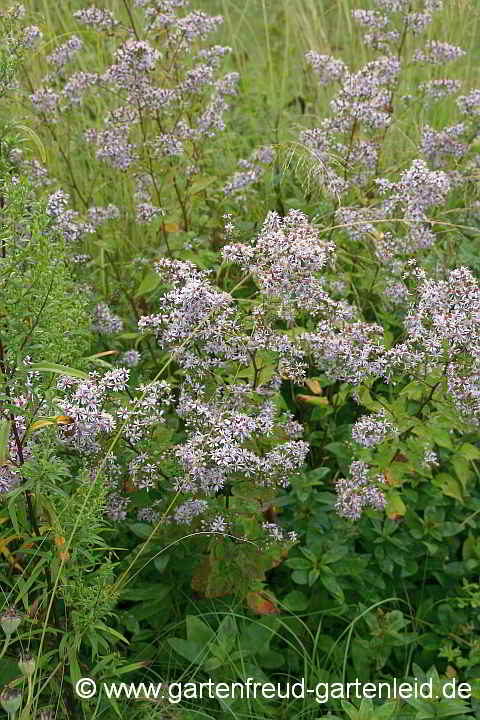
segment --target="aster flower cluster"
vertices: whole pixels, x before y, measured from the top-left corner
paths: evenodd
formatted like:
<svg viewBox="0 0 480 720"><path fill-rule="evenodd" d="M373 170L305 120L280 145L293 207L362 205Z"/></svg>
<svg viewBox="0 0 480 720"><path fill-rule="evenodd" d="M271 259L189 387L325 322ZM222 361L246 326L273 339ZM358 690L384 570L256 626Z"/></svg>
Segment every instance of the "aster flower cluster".
<svg viewBox="0 0 480 720"><path fill-rule="evenodd" d="M67 63L71 61L78 51L83 47L83 43L81 39L74 35L73 35L68 41L60 46L51 54L47 58L47 62L55 67L56 71L61 70Z"/></svg>
<svg viewBox="0 0 480 720"><path fill-rule="evenodd" d="M383 442L388 437L397 434L395 426L389 421L384 412L376 415L364 416L355 423L352 428L352 439L361 446L368 447L373 447Z"/></svg>
<svg viewBox="0 0 480 720"><path fill-rule="evenodd" d="M372 376L382 376L385 368L385 350L383 342L383 328L378 325L365 323L360 321L352 323L334 323L323 321L316 326L314 332L304 333L300 336L300 340L303 344L306 352L312 355L316 366L320 368L327 376L357 385Z"/></svg>
<svg viewBox="0 0 480 720"><path fill-rule="evenodd" d="M70 201L70 196L62 190L59 190L48 197L46 212L51 218L55 228L64 238L69 243L74 243L85 235L94 231L93 227L90 223L81 221L77 212L67 208Z"/></svg>
<svg viewBox="0 0 480 720"><path fill-rule="evenodd" d="M47 63L53 70L30 95L32 106L46 124L60 123L85 102L86 93L93 91L105 101L106 112L102 123L83 129L83 137L102 167L95 169L94 178L102 173L110 184L112 172L119 171L133 177L141 173L149 175L150 184L134 207L132 220L137 224L145 224L169 214L178 207L182 207L184 229L188 230L190 207L195 194L189 195L190 182L180 193L178 183L175 192L166 185L161 190L158 180L178 164L182 173L207 174L211 159L203 146L225 129L225 113L229 107L229 98L236 94L239 75L235 71L221 75L220 66L232 48L216 45L202 48L202 43L222 22L222 18L195 10L188 12L188 2L136 2L144 17L134 29L120 21L110 11L93 5L75 12L74 17L80 25L85 25L100 33L107 32L111 37L112 52L106 66L89 68L86 63L69 74L67 68L73 65L83 46L80 36L74 35L47 56ZM272 160L270 148L262 148L249 159L257 174ZM93 204L89 215L94 229L100 224L100 217ZM30 29L25 42L35 42L35 29ZM118 219L112 215L106 219Z"/></svg>
<svg viewBox="0 0 480 720"><path fill-rule="evenodd" d="M57 399L57 405L70 421L64 430L60 425L59 433L60 437L66 445L70 445L83 454L97 454L101 448L99 437L112 431L115 426L115 417L103 409L105 400L109 390L119 390L125 387L128 377L128 371L120 371L115 370L101 378L95 373L91 373L88 380L80 381L67 377L62 377L57 383L57 389L67 391L67 397Z"/></svg>
<svg viewBox="0 0 480 720"><path fill-rule="evenodd" d="M468 144L457 140L465 134L466 128L464 122L453 126L444 128L440 131L436 131L426 124L423 129L422 150L429 164L433 168L438 168L443 166L444 162L444 156L450 156L454 158L460 159L465 156L468 150Z"/></svg>
<svg viewBox="0 0 480 720"><path fill-rule="evenodd" d="M384 509L386 502L385 496L381 488L384 481L383 476L378 476L374 482L370 478L369 467L362 461L353 461L350 467L349 477L340 479L336 482L337 500L335 506L338 514L343 517L353 520L359 520L365 507L369 507L380 510Z"/></svg>
<svg viewBox="0 0 480 720"><path fill-rule="evenodd" d="M203 386L193 384L184 386L176 411L185 423L187 439L172 449L182 473L173 479L175 491L206 497L211 496L225 488L248 480L255 485L263 487L287 486L302 466L309 448L303 440L290 440L277 444L272 441L283 420L281 414L269 398L262 398L260 391L253 393L250 385L231 386L222 393L220 388L212 397ZM261 454L257 451L258 446L266 448Z"/></svg>
<svg viewBox="0 0 480 720"><path fill-rule="evenodd" d="M68 421L58 429L61 443L97 460L105 437L117 432L126 455L106 459L105 470L110 491L107 513L113 520L124 520L131 509L125 491L146 490L163 498L137 512L146 522L158 522L173 493L180 495L168 520L170 526L194 524L210 534L234 531L236 521L225 497L241 501L245 486L262 495L293 482L306 460L308 445L302 439L303 427L277 401L283 381L303 382L310 366L327 378L357 386L372 378L394 383L397 376L442 374L441 381L461 416L480 423L480 343L476 327L480 318L480 292L472 275L464 268L451 272L445 280L430 280L421 272L403 276L406 257L428 250L436 240L430 214L443 205L458 180L444 167L453 161L456 168L471 150L472 129L480 113L478 89L456 100L465 121L439 130L425 124L422 130L421 157L394 176L379 177L384 141L393 123L398 86L407 51L428 26L441 3L435 0L412 4L405 0L376 0L377 9L353 10L353 20L365 30L365 42L380 54L357 70L326 54L310 52L306 56L319 86L336 83L328 118L299 136L314 162L313 177L331 199L332 217L360 247L368 243L379 268L367 295L382 291L388 312L395 306L404 330L401 341L392 341L379 323L366 322L365 297L346 301L359 291L349 282L355 270L328 276L337 255L332 232L325 233L300 210L268 214L256 238L244 243L229 242L221 251L229 273L239 270L251 296L238 300L220 271L218 277L190 262L173 259L178 247L153 265L161 283L142 308L137 328L167 355L171 384L157 379L137 387L134 395L127 385L130 369L140 364L140 352L132 349L118 356L119 367L104 374L91 373L87 380L61 379L56 404ZM132 210L119 207L121 203L87 207L85 223L69 207L69 197L60 190L48 197L47 214L70 241L120 218L168 240L168 223L188 231L195 190L194 175L207 175L203 144L223 130L228 98L236 94L238 74L217 75L229 48L217 45L199 50L199 43L221 24L221 18L189 10L185 0L135 0L145 16L141 34L119 23L109 11L93 7L74 13L80 24L111 33L112 54L106 67L64 75L83 45L75 35L46 58L54 71L31 96L33 105L49 122L60 121L62 112L79 106L88 90L95 88L109 108L96 127L83 132L108 183L118 170L131 182ZM357 520L365 507L385 508L384 478L360 459L351 464L349 476L336 481L338 514ZM390 414L379 412L361 417L352 428L352 440L363 455L400 434ZM238 169L222 188L224 196L237 196L259 180L275 159L274 148L264 145L238 163ZM462 57L464 51L446 43L429 42L411 52L415 63L438 66ZM93 329L104 336L122 331L124 322L104 302L96 305ZM421 95L433 102L459 91L458 82L436 77L418 85ZM268 542L293 542L275 523L261 525ZM424 461L432 469L438 463L434 452L426 449ZM30 27L24 44L34 43L39 34ZM169 205L175 193L178 206L173 222ZM169 448L162 445L162 433L171 440ZM362 200L357 207L347 193ZM233 226L229 221L226 234L231 238Z"/></svg>
<svg viewBox="0 0 480 720"><path fill-rule="evenodd" d="M33 25L24 28L23 33L23 44L26 48L31 49L41 41L43 37L43 34L37 26Z"/></svg>
<svg viewBox="0 0 480 720"><path fill-rule="evenodd" d="M275 160L275 153L272 147L268 146L263 146L254 151L248 159L239 161L238 165L241 169L235 173L223 188L224 194L229 195L236 194L243 190L247 187L259 181L263 176L268 165L269 165Z"/></svg>
<svg viewBox="0 0 480 720"><path fill-rule="evenodd" d="M404 220L409 224L408 237L412 251L428 247L434 242L435 236L428 226L426 211L433 206L443 204L449 192L451 183L446 173L442 171L430 171L425 162L420 160L415 160L409 169L401 174L399 181L393 183L382 178L376 181L382 195L388 195L388 199L383 202L383 211L386 216L396 213L400 207Z"/></svg>
<svg viewBox="0 0 480 720"><path fill-rule="evenodd" d="M136 446L144 440L157 425L165 423L165 413L172 403L171 388L166 381L155 380L148 383L139 385L137 389L137 396L130 399L128 403L117 410L117 417L122 421L123 433L130 445ZM127 374L130 370L123 369Z"/></svg>
<svg viewBox="0 0 480 720"><path fill-rule="evenodd" d="M312 313L319 313L328 303L329 299L317 274L325 269L332 261L335 245L320 236L319 232L301 211L291 210L283 219L275 212L270 212L264 222L261 232L253 245L234 244L225 246L222 251L224 259L240 265L245 272L253 274L262 294L271 299L275 299L279 303L278 314L282 317L291 318L293 310L305 309Z"/></svg>
<svg viewBox="0 0 480 720"><path fill-rule="evenodd" d="M153 330L160 347L174 351L175 359L187 368L195 368L199 371L210 364L214 366L229 359L237 359L239 352L238 343L239 327L235 317L236 313L232 297L227 293L220 291L208 281L208 273L199 270L191 263L164 259L156 263L155 270L174 287L161 298L157 314L140 317L138 327L142 330ZM190 345L195 348L192 352Z"/></svg>
<svg viewBox="0 0 480 720"><path fill-rule="evenodd" d="M352 11L353 20L366 30L364 42L383 55L355 72L350 71L343 62L332 57L311 51L306 54L306 59L313 70L318 84L339 83L340 89L330 103L332 117L324 119L317 128L301 132L300 143L306 149L313 167L310 175L338 205L346 192L358 186L366 187L378 172L379 154L394 115L394 101L405 59L407 35L411 35L414 40L432 23L433 13L442 7L442 2L419 2L414 12L412 4L398 0L380 0L376 3L380 10L356 9ZM449 127L440 133L427 126L424 131L424 151L426 159L434 169L444 166L446 157L463 158L469 148L456 140L457 129ZM412 53L412 60L419 63L441 65L461 57L466 53L462 49L444 42L428 41ZM459 81L440 78L419 84L420 95L430 103L459 91ZM430 245L433 238L421 224L417 224L409 234L413 244L408 250L412 251ZM475 106L474 92L469 100L459 99L459 108ZM451 174L452 182L460 183L462 177ZM444 152L439 151L443 143L448 146Z"/></svg>
<svg viewBox="0 0 480 720"><path fill-rule="evenodd" d="M114 17L110 10L98 8L94 5L89 7L75 12L74 17L81 23L99 30L105 31L106 30L111 30L118 25L118 21Z"/></svg>
<svg viewBox="0 0 480 720"><path fill-rule="evenodd" d="M98 303L95 309L95 320L92 326L92 329L97 332L104 335L111 335L120 332L123 328L123 322L121 318L114 314L112 312L106 303Z"/></svg>

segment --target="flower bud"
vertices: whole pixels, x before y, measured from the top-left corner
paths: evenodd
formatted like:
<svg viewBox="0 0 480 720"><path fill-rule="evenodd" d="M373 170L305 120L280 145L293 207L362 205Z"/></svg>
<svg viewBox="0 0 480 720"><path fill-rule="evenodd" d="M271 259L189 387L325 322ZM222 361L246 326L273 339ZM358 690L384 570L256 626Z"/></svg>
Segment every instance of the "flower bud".
<svg viewBox="0 0 480 720"><path fill-rule="evenodd" d="M19 690L12 688L4 688L0 695L0 703L3 708L8 715L14 715L20 707L22 699L22 694Z"/></svg>
<svg viewBox="0 0 480 720"><path fill-rule="evenodd" d="M28 677L32 676L35 671L36 664L35 659L30 653L23 653L20 657L18 664L20 670L24 676Z"/></svg>
<svg viewBox="0 0 480 720"><path fill-rule="evenodd" d="M5 612L0 615L0 623L4 632L7 637L10 637L18 628L22 621L22 615L13 608L8 608Z"/></svg>

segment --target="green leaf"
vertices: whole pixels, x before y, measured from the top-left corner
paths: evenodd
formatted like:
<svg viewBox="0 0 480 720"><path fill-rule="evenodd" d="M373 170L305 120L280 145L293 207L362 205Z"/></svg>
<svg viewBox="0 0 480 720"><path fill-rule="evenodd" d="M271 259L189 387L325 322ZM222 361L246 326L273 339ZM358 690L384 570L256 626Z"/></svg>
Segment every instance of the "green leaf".
<svg viewBox="0 0 480 720"><path fill-rule="evenodd" d="M465 443L460 446L457 452L468 460L473 460L480 459L480 449L477 447L469 443Z"/></svg>
<svg viewBox="0 0 480 720"><path fill-rule="evenodd" d="M350 552L349 548L345 545L337 545L336 547L332 548L324 553L321 557L321 564L325 565L338 562L342 558L346 556Z"/></svg>
<svg viewBox="0 0 480 720"><path fill-rule="evenodd" d="M351 452L345 443L341 442L334 441L325 445L324 448L326 450L337 458L339 462L344 464L349 465L351 460Z"/></svg>
<svg viewBox="0 0 480 720"><path fill-rule="evenodd" d="M207 177L199 178L189 187L189 193L193 195L200 192L208 187L212 184L217 180L217 176L211 176Z"/></svg>
<svg viewBox="0 0 480 720"><path fill-rule="evenodd" d="M173 637L166 640L170 646L176 652L191 663L200 664L205 653L205 649L202 644L180 638Z"/></svg>
<svg viewBox="0 0 480 720"><path fill-rule="evenodd" d="M379 707L375 707L375 720L389 720L396 711L397 709L397 702L387 702Z"/></svg>
<svg viewBox="0 0 480 720"><path fill-rule="evenodd" d="M19 674L18 661L13 661L8 658L4 657L0 663L0 682L2 686L6 685L12 680L18 677Z"/></svg>
<svg viewBox="0 0 480 720"><path fill-rule="evenodd" d="M128 526L131 532L138 537L142 539L148 538L152 533L152 526L146 523L142 523L129 523Z"/></svg>
<svg viewBox="0 0 480 720"><path fill-rule="evenodd" d="M4 465L8 461L9 455L9 450L8 445L10 430L10 422L6 419L0 419L0 465Z"/></svg>
<svg viewBox="0 0 480 720"><path fill-rule="evenodd" d="M231 647L235 640L238 634L238 630L235 619L230 615L226 615L222 620L218 628L217 633L217 640L219 644L226 645L227 647Z"/></svg>
<svg viewBox="0 0 480 720"><path fill-rule="evenodd" d="M296 570L292 573L291 577L293 582L298 583L296 584L306 585L308 581L308 572L305 570Z"/></svg>
<svg viewBox="0 0 480 720"><path fill-rule="evenodd" d="M45 361L40 362L27 366L26 372L36 371L37 372L50 372L62 375L86 380L89 377L87 373L73 368L52 363Z"/></svg>
<svg viewBox="0 0 480 720"><path fill-rule="evenodd" d="M362 385L357 389L357 394L360 404L367 408L369 410L374 411L380 409L382 406L372 398L369 389Z"/></svg>
<svg viewBox="0 0 480 720"><path fill-rule="evenodd" d="M343 699L341 701L341 705L343 710L351 720L358 720L358 712L356 708L349 702Z"/></svg>
<svg viewBox="0 0 480 720"><path fill-rule="evenodd" d="M329 593L331 593L339 602L344 603L344 595L343 591L333 574L323 574L323 572L320 576L320 580Z"/></svg>
<svg viewBox="0 0 480 720"><path fill-rule="evenodd" d="M300 612L305 611L309 604L309 598L305 594L298 590L292 590L283 600L282 605L288 610L292 612Z"/></svg>
<svg viewBox="0 0 480 720"><path fill-rule="evenodd" d="M67 641L66 646L66 650L69 662L68 662L71 681L74 685L82 676L82 675L78 661L77 653L73 642L69 643Z"/></svg>
<svg viewBox="0 0 480 720"><path fill-rule="evenodd" d="M148 601L153 604L164 598L171 590L171 586L159 583L147 583L140 585L136 585L132 587L121 590L120 595L123 600L130 600L136 602Z"/></svg>
<svg viewBox="0 0 480 720"><path fill-rule="evenodd" d="M387 499L387 504L385 510L388 518L395 518L399 516L403 517L406 512L406 507L400 495L397 491L393 490L388 492Z"/></svg>
<svg viewBox="0 0 480 720"><path fill-rule="evenodd" d="M430 428L430 434L435 443L439 446L449 449L453 449L453 445L452 443L451 436L448 430L442 428L436 427L432 425Z"/></svg>
<svg viewBox="0 0 480 720"><path fill-rule="evenodd" d="M149 293L156 289L160 284L162 282L161 278L158 274L149 272L143 279L133 297L138 297Z"/></svg>
<svg viewBox="0 0 480 720"><path fill-rule="evenodd" d="M155 558L154 562L154 566L158 572L163 573L169 561L170 557L168 554L165 553Z"/></svg>
<svg viewBox="0 0 480 720"><path fill-rule="evenodd" d="M186 616L186 633L189 641L205 646L209 644L215 635L215 631L211 628L197 616L191 615Z"/></svg>
<svg viewBox="0 0 480 720"><path fill-rule="evenodd" d="M289 567L295 570L310 570L312 563L308 560L304 558L297 557L293 557L286 560L284 564Z"/></svg>
<svg viewBox="0 0 480 720"><path fill-rule="evenodd" d="M466 491L467 484L470 479L472 475L472 471L470 467L470 461L464 457L460 456L455 456L452 461L453 466L456 474L458 478L462 484L463 490Z"/></svg>
<svg viewBox="0 0 480 720"><path fill-rule="evenodd" d="M371 699L363 697L361 701L359 712L359 720L369 720L373 712L373 704Z"/></svg>
<svg viewBox="0 0 480 720"><path fill-rule="evenodd" d="M405 395L408 399L420 401L422 398L424 391L424 385L423 385L417 381L412 381L405 387L403 389L400 393L400 395Z"/></svg>
<svg viewBox="0 0 480 720"><path fill-rule="evenodd" d="M463 498L461 485L458 479L446 473L441 473L436 475L433 481L435 485L439 486L441 489L443 494L447 496L452 497L462 503L464 502Z"/></svg>

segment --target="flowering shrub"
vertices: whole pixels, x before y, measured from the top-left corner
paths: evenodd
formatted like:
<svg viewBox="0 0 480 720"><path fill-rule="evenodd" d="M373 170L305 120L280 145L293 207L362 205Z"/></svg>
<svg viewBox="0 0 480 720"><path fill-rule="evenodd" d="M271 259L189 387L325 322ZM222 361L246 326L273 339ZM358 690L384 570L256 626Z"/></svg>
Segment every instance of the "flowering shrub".
<svg viewBox="0 0 480 720"><path fill-rule="evenodd" d="M271 672L318 674L373 677L375 672L396 673L402 652L424 664L455 661L475 678L478 648L454 649L478 622L472 615L480 557L477 540L480 397L480 288L477 275L479 91L440 75L443 64L463 63L464 49L424 35L443 6L440 0L376 0L376 9L353 9L352 18L363 31L368 61L356 69L320 50L305 55L317 92L331 92L329 116L302 130L292 152L306 151L316 197L277 198L257 227L239 221L270 166L278 173L282 149L261 138L231 168L221 152L231 99L242 100L239 73L221 71L231 48L205 42L223 21L179 0L127 0L113 9L83 6L73 12L71 33L59 43L42 45L47 28L30 25L20 4L1 12L8 54L0 55L1 92L29 107L33 147L49 146L44 165L19 148L15 128L4 121L0 149L1 281L0 336L0 493L16 534L4 537L6 621L16 620L17 588L27 608L31 591L49 637L48 653L70 666L69 689L88 667L103 677L149 665L161 633L196 603L217 613L230 596L257 616L297 612L296 624L219 624L217 629L188 618L186 639L169 636L167 665L179 669L179 657L212 673L226 666L232 678ZM397 158L398 133L406 114L420 111L408 153ZM435 108L457 96L451 125L435 127ZM23 585L15 578L31 555L36 563L33 585ZM312 664L295 658L296 641L304 652L311 639ZM318 615L332 619L334 634L319 634ZM416 95L401 95L413 67ZM38 69L28 62L30 49L42 50ZM49 174L52 152L58 153L58 179ZM461 611L458 621L446 611L447 599ZM469 710L459 705L443 714L464 716ZM33 709L30 683L23 720ZM425 577L435 587L424 603ZM447 628L427 634L422 624ZM295 187L294 172L284 182Z"/></svg>

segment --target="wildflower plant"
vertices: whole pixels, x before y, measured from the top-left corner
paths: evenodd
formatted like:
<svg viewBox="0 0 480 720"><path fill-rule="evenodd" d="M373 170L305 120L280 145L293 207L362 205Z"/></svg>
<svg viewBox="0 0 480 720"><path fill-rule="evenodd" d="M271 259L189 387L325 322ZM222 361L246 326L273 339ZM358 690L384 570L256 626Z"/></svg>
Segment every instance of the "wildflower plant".
<svg viewBox="0 0 480 720"><path fill-rule="evenodd" d="M1 15L14 56L23 68L22 84L11 81L9 60L0 55L3 85L33 113L36 145L48 141L59 155L55 179L31 152L21 152L9 125L1 126L0 347L0 493L14 522L15 536L6 537L8 620L23 618L12 598L18 592L41 608L52 657L70 666L70 686L93 661L99 677L129 670L126 634L138 650L134 669L150 664L152 650L182 592L189 600L219 606L230 595L259 615L306 608L310 600L287 584L320 588L310 607L314 615L335 609L339 639L314 634L314 652L346 669L350 640L353 670L364 677L385 667L415 635L403 631L414 620L380 608L399 567L406 597L431 561L443 583L432 607L442 604L445 591L459 593L444 567L461 555L469 574L478 568L474 520L480 505L476 484L480 411L480 289L474 269L457 260L477 209L478 90L462 89L457 81L442 76L446 63L461 63L465 52L451 43L423 38L441 1L376 0L375 8L352 11L370 55L364 67L354 68L322 51L306 54L318 86L334 85L329 116L301 132L300 143L310 155L321 208L310 216L305 197L268 213L258 227L237 224L236 207L254 195L267 167L278 163L277 149L262 142L232 170L219 155L229 105L239 86L238 73L221 73L230 48L206 43L223 20L176 0L127 0L114 8L81 7L72 14L76 29L59 43L42 46L42 31L15 6ZM441 129L420 121L416 147L391 168L397 124L407 108L430 107L459 92L455 123ZM171 649L195 665L211 630L187 620L187 642L172 637ZM270 670L286 669L286 642L277 638L279 651L257 650ZM28 713L40 663L23 652L20 668L29 680ZM30 589L15 580L30 556L42 581ZM401 96L407 66L420 75L415 98ZM31 48L42 48L41 79L27 60ZM357 621L368 624L369 640L353 637ZM283 605L267 590L269 581L285 596ZM10 622L5 653L18 641ZM215 672L222 663L210 657L204 669ZM287 671L298 675L303 666L293 660ZM197 628L201 643L187 645ZM462 519L468 501L474 514ZM248 657L243 637L239 658ZM43 635L34 656L42 657ZM101 37L103 52L92 52Z"/></svg>
<svg viewBox="0 0 480 720"><path fill-rule="evenodd" d="M206 209L211 212L214 205L209 197L215 139L225 128L225 116L232 98L237 93L238 73L221 73L222 62L232 49L218 45L206 46L204 41L222 22L222 17L190 9L187 2L140 1L120 7L118 19L108 10L90 6L73 13L79 34L73 35L45 58L48 71L35 88L30 78L30 94L26 98L36 115L39 134L53 133L64 162L64 175L76 207L104 238L117 235L120 227L130 227L130 242L146 249L151 241L162 252L171 252L169 234L188 233L198 229L196 218ZM72 143L88 155L88 164L80 179L73 169L68 157ZM120 187L107 208L99 206L96 189L101 190L106 182ZM104 63L99 67L99 55L92 55L90 43L97 35L103 39ZM94 107L95 123L86 124L85 107ZM145 225L137 239L136 228Z"/></svg>

